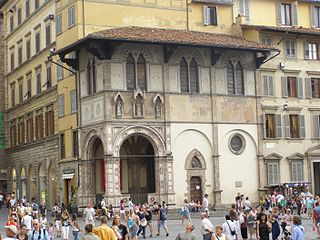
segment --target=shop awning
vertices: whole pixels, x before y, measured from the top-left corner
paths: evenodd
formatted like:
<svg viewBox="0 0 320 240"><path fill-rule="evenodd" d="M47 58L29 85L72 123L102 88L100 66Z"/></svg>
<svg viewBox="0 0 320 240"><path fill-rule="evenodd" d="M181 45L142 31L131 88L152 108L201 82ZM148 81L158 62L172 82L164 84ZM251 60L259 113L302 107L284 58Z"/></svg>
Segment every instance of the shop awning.
<svg viewBox="0 0 320 240"><path fill-rule="evenodd" d="M72 179L73 178L75 174L73 173L69 174L63 174L63 179Z"/></svg>

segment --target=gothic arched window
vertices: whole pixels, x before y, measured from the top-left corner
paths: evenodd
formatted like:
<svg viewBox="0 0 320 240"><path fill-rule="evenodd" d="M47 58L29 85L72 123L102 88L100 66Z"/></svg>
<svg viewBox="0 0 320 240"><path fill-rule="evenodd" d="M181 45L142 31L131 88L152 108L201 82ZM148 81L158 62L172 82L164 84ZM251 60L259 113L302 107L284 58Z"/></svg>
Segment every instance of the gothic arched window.
<svg viewBox="0 0 320 240"><path fill-rule="evenodd" d="M230 61L227 66L227 86L228 94L235 94L234 81L234 70L233 65Z"/></svg>
<svg viewBox="0 0 320 240"><path fill-rule="evenodd" d="M182 58L180 62L180 86L181 92L186 93L184 92L189 92L189 82L188 69L188 65L185 59L186 58Z"/></svg>
<svg viewBox="0 0 320 240"><path fill-rule="evenodd" d="M233 95L244 95L244 81L243 68L239 61L234 67L234 65L230 60L229 63L227 65L227 86L228 94Z"/></svg>
<svg viewBox="0 0 320 240"><path fill-rule="evenodd" d="M129 54L126 60L126 77L127 89L129 90L133 90L135 85L135 61L132 55L133 54Z"/></svg>
<svg viewBox="0 0 320 240"><path fill-rule="evenodd" d="M190 74L190 90L192 93L196 93L199 92L199 87L198 70L198 65L194 58L192 58L192 62L191 60L189 68Z"/></svg>
<svg viewBox="0 0 320 240"><path fill-rule="evenodd" d="M202 168L202 165L200 161L197 157L194 157L191 162L191 167L194 168Z"/></svg>
<svg viewBox="0 0 320 240"><path fill-rule="evenodd" d="M244 87L243 70L242 66L239 61L236 66L235 78L236 86L235 84L236 88L236 94L240 95L244 95Z"/></svg>
<svg viewBox="0 0 320 240"><path fill-rule="evenodd" d="M141 90L145 90L146 88L146 63L144 58L142 54L140 54L138 59L137 62L137 80L138 86Z"/></svg>
<svg viewBox="0 0 320 240"><path fill-rule="evenodd" d="M182 93L189 93L187 92L195 93L199 92L199 82L198 65L195 59L196 58L192 58L190 62L188 63L184 57L183 57L180 62L180 88Z"/></svg>
<svg viewBox="0 0 320 240"><path fill-rule="evenodd" d="M92 65L92 93L96 93L96 68L95 61L93 58Z"/></svg>

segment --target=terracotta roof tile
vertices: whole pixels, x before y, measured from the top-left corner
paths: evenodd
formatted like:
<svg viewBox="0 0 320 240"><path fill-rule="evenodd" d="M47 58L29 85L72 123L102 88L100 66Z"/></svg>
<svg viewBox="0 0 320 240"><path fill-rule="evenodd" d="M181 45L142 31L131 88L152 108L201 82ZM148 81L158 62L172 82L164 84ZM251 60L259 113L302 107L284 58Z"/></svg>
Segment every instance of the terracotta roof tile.
<svg viewBox="0 0 320 240"><path fill-rule="evenodd" d="M241 25L243 29L248 29L253 28L258 30L269 31L287 32L294 33L299 33L313 35L320 35L320 29L316 28L306 28L299 26L274 26L256 25L250 25L244 24L242 25Z"/></svg>
<svg viewBox="0 0 320 240"><path fill-rule="evenodd" d="M88 37L89 38L112 40L117 40L137 42L162 43L176 44L181 45L188 45L231 48L248 49L265 51L272 50L276 50L269 46L260 44L260 43L245 40L245 39L236 37L229 35L200 32L180 30L176 30L155 28L137 27L134 26L130 27L113 28L100 31L89 34Z"/></svg>

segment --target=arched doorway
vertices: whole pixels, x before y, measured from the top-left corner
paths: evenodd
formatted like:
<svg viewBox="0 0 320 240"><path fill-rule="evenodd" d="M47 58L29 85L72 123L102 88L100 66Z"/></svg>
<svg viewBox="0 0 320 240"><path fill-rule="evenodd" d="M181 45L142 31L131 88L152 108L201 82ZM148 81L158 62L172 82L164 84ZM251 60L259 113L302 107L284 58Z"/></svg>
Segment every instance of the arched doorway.
<svg viewBox="0 0 320 240"><path fill-rule="evenodd" d="M56 169L54 164L52 162L49 167L49 204L50 208L55 205L56 199Z"/></svg>
<svg viewBox="0 0 320 240"><path fill-rule="evenodd" d="M46 186L45 181L46 180L45 165L44 163L41 163L39 169L39 189L40 203L45 203Z"/></svg>
<svg viewBox="0 0 320 240"><path fill-rule="evenodd" d="M14 169L12 169L12 192L15 192L17 195L17 181L16 177L17 179L16 170Z"/></svg>
<svg viewBox="0 0 320 240"><path fill-rule="evenodd" d="M26 197L27 183L25 168L23 168L22 167L20 176L21 182L21 197L22 199L25 195Z"/></svg>
<svg viewBox="0 0 320 240"><path fill-rule="evenodd" d="M29 198L27 199L31 200L31 199L36 197L36 181L34 167L31 165L29 169Z"/></svg>
<svg viewBox="0 0 320 240"><path fill-rule="evenodd" d="M105 179L105 175L104 154L104 150L102 142L98 137L94 141L92 150L92 156L91 158L94 162L94 170L93 168L95 179L95 186L96 204L100 201L106 190Z"/></svg>
<svg viewBox="0 0 320 240"><path fill-rule="evenodd" d="M142 204L148 201L148 193L155 193L155 171L154 150L152 145L148 139L140 135L133 135L126 139L123 143L120 149L120 187L121 193L125 194L129 194L135 203L140 203Z"/></svg>

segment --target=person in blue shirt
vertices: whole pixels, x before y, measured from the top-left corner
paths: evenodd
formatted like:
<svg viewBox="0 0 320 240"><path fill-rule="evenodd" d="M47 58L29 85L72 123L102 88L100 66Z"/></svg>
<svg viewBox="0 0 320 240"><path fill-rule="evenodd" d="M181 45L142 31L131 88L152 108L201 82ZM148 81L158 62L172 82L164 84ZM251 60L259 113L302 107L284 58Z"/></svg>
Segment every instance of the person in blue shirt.
<svg viewBox="0 0 320 240"><path fill-rule="evenodd" d="M301 218L299 216L295 215L293 218L293 225L294 225L292 229L292 240L304 240L305 232L304 228L301 225Z"/></svg>
<svg viewBox="0 0 320 240"><path fill-rule="evenodd" d="M48 233L45 229L41 229L40 227L40 223L39 223L38 219L36 219L32 221L33 228L32 232L31 230L28 236L28 240L50 240Z"/></svg>

